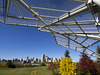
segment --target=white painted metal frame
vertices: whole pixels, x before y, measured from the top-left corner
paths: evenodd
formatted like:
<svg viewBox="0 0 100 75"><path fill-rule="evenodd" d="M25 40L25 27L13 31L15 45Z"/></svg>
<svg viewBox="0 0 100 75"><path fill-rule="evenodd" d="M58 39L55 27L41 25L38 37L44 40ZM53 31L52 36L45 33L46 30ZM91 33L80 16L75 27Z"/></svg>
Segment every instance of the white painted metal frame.
<svg viewBox="0 0 100 75"><path fill-rule="evenodd" d="M47 32L53 33L52 34L57 44L71 49L74 50L81 52L85 52L89 55L100 58L100 55L94 51L89 48L100 41L100 9L99 11L100 6L97 5L99 4L95 4L95 1L81 0L71 0L74 1L81 2L85 3L69 11L54 9L49 8L35 7L31 6L28 4L23 0L2 0L2 5L0 5L0 8L3 8L2 12L4 13L0 14L0 17L3 17L3 19L0 19L0 22L10 25L16 25L25 26L38 27L40 31ZM75 17L84 13L87 13L85 12L90 12L94 19L95 20L89 20L77 21L75 18ZM35 9L37 10L41 10L48 11L64 13L64 14L59 17L57 16L40 15L40 13L36 12ZM9 10L12 1L15 6L15 7L18 11L20 15L16 16L9 15ZM20 8L19 4L27 10L33 17L28 17L24 16ZM66 22L67 19L72 19L73 21ZM48 18L51 20L45 19L43 18ZM97 17L94 15L97 14Z"/></svg>

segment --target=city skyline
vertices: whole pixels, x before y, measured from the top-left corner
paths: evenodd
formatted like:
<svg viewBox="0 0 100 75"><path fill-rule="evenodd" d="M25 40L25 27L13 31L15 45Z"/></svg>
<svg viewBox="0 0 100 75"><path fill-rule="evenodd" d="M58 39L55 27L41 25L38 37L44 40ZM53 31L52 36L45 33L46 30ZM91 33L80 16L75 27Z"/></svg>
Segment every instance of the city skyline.
<svg viewBox="0 0 100 75"><path fill-rule="evenodd" d="M23 63L24 64L28 63L35 64L36 62L40 63L45 62L57 62L62 61L60 60L64 57L60 56L59 58L53 57L50 58L49 56L45 56L43 53L41 56L41 59L32 57L30 59L27 55L26 59L20 58L22 59L15 58L7 60L8 59L1 59L0 57L0 62L2 63L6 63L10 61L15 62Z"/></svg>
<svg viewBox="0 0 100 75"><path fill-rule="evenodd" d="M33 59L31 58L36 59L41 59L43 57L40 58L32 56L34 57L25 56L27 57L25 58L14 58L12 59L0 58L0 60L4 59L9 60L17 59L21 60L22 59L24 60L29 59ZM56 57L50 57L44 54L39 55L41 56L44 55L46 61L46 57L53 58L58 58ZM61 57L63 56L59 56L59 58Z"/></svg>
<svg viewBox="0 0 100 75"><path fill-rule="evenodd" d="M41 57L40 55L44 53L45 54L46 54L51 57L56 57L58 58L60 56L64 57L65 50L68 49L70 52L70 54L69 54L73 60L74 61L79 61L80 57L80 53L76 51L70 49L57 45L55 40L51 33L42 32L38 31L38 28L30 27L20 26L6 25L2 23L0 23L0 56L1 58L10 59L17 58L21 59L22 58L26 59L26 55L27 56L31 57L34 56L38 58L42 58ZM40 0L41 3L43 7L52 7L50 8L61 9L68 11L81 4L82 3L69 1L68 0L64 1L66 0L61 0L60 2L60 0L56 2L55 0L50 0L50 2L49 2L46 0ZM74 18L79 18L81 20L85 19L89 19L90 18L88 12L87 11L86 15L84 15L88 17L84 17L83 18L84 14L80 16L80 15L77 17ZM100 43L98 43L93 46L89 48L93 49L95 52L96 50L97 45L100 45ZM59 16L61 14L54 13L53 15L55 16ZM36 5L40 5L38 3L40 2L34 2L36 3L32 3L32 4ZM94 60L96 60L96 58L94 57L90 57ZM66 20L69 22L73 20L71 19ZM46 6L44 4L44 2L46 2ZM12 13L15 15L16 15L16 13ZM54 7L54 3L56 4ZM49 12L47 12L48 14L49 16ZM24 15L26 14L28 13L24 13ZM31 1L26 0L29 2ZM30 5L31 5L31 3L29 3ZM2 18L2 17L0 18L1 20ZM82 19L80 18L83 17ZM66 7L67 6L69 7Z"/></svg>

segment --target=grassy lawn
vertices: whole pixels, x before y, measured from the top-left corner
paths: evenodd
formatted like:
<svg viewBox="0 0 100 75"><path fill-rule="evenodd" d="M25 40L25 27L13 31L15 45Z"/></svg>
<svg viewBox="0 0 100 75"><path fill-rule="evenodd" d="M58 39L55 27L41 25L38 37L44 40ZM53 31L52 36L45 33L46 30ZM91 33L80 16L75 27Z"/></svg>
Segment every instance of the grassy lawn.
<svg viewBox="0 0 100 75"><path fill-rule="evenodd" d="M52 72L47 70L47 67L34 67L30 68L0 68L0 75L51 75L52 73ZM37 71L39 73L36 74L32 74L31 72L33 71Z"/></svg>

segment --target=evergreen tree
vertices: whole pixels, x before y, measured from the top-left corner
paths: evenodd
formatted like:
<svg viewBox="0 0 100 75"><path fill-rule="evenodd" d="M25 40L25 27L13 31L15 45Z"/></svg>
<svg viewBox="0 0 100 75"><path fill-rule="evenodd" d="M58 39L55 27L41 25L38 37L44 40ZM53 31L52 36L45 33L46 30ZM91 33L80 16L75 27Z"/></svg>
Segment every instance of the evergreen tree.
<svg viewBox="0 0 100 75"><path fill-rule="evenodd" d="M66 56L64 57L70 57L69 54L69 52L67 48L64 55Z"/></svg>
<svg viewBox="0 0 100 75"><path fill-rule="evenodd" d="M98 44L97 47L97 51L96 51L99 55L100 53L100 48ZM98 61L100 61L100 58L97 58Z"/></svg>

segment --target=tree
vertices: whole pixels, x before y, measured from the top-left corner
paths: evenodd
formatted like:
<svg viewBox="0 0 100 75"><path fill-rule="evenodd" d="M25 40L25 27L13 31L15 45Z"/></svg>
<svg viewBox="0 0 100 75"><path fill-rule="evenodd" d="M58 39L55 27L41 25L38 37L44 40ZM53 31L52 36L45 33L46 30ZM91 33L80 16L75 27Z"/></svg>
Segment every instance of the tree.
<svg viewBox="0 0 100 75"><path fill-rule="evenodd" d="M60 72L58 72L62 75L76 75L76 65L73 61L72 63L72 59L68 57L64 58L63 57L61 61L60 62L60 69L59 67Z"/></svg>
<svg viewBox="0 0 100 75"><path fill-rule="evenodd" d="M4 68L5 66L5 64L0 63L0 67Z"/></svg>
<svg viewBox="0 0 100 75"><path fill-rule="evenodd" d="M78 64L78 70L80 74L81 75L85 75L89 74L94 75L99 75L98 72L99 74L99 70L97 64L98 63L96 63L91 59L89 58L91 57L86 56L88 57L84 57L84 55L80 60Z"/></svg>
<svg viewBox="0 0 100 75"><path fill-rule="evenodd" d="M98 44L97 46L97 50L96 51L99 55L100 53L100 48ZM100 58L97 58L97 61L100 61Z"/></svg>
<svg viewBox="0 0 100 75"><path fill-rule="evenodd" d="M70 53L67 48L64 55L66 56L64 57L70 57L69 54Z"/></svg>
<svg viewBox="0 0 100 75"><path fill-rule="evenodd" d="M41 66L45 66L47 65L43 62L39 65Z"/></svg>
<svg viewBox="0 0 100 75"><path fill-rule="evenodd" d="M49 68L47 69L52 71L52 75L58 75L58 71L57 70L59 66L60 65L56 62L52 62L48 67Z"/></svg>
<svg viewBox="0 0 100 75"><path fill-rule="evenodd" d="M8 68L16 68L15 64L11 61L8 61L6 65Z"/></svg>

